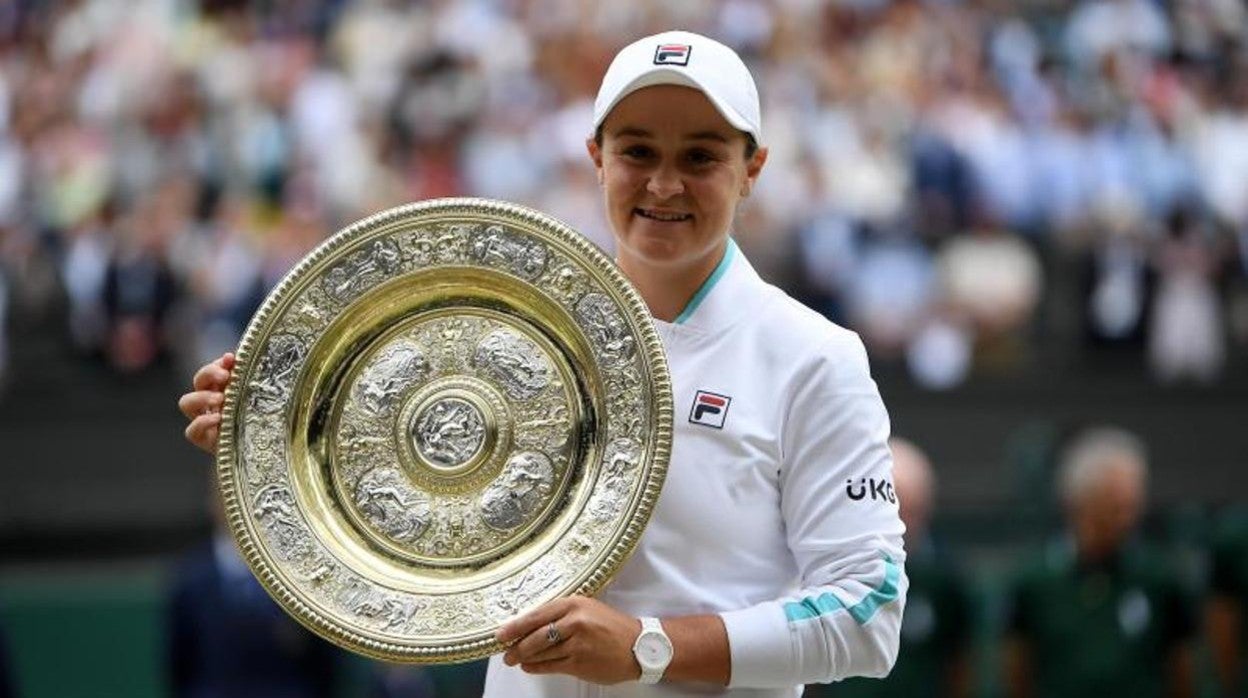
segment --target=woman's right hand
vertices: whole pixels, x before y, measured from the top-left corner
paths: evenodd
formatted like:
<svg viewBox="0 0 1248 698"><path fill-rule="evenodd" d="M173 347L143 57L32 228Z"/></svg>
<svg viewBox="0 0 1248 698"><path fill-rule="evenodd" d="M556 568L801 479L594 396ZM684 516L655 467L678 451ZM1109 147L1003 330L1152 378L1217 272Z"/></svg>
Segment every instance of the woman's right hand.
<svg viewBox="0 0 1248 698"><path fill-rule="evenodd" d="M193 377L193 390L183 395L179 401L179 408L190 422L185 430L185 436L192 444L209 453L215 453L221 424L221 410L224 400L224 393L231 379L235 363L235 354L227 352L218 359L200 368Z"/></svg>

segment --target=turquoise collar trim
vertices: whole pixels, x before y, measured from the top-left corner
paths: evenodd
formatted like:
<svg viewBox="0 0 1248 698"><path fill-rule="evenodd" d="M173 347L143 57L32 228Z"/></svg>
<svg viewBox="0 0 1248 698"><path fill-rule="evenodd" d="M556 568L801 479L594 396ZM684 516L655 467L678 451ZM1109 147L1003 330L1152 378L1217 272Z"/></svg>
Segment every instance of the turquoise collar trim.
<svg viewBox="0 0 1248 698"><path fill-rule="evenodd" d="M709 277L702 284L683 310L674 320L674 324L683 324L691 317L713 288L724 275L730 266L732 261L736 254L737 246L733 238L728 238L725 253Z"/></svg>

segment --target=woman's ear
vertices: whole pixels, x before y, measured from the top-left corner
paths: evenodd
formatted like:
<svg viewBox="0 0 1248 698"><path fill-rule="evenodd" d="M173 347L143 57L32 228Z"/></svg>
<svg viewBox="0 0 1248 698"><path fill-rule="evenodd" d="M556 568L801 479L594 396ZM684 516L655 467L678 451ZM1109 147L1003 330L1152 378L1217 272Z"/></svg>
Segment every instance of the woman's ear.
<svg viewBox="0 0 1248 698"><path fill-rule="evenodd" d="M586 145L589 156L595 168L598 181L600 185L604 184L604 173L602 159L602 152L601 148L593 137L586 139Z"/></svg>
<svg viewBox="0 0 1248 698"><path fill-rule="evenodd" d="M769 149L760 146L746 164L746 177L741 185L740 196L744 198L748 197L767 160Z"/></svg>

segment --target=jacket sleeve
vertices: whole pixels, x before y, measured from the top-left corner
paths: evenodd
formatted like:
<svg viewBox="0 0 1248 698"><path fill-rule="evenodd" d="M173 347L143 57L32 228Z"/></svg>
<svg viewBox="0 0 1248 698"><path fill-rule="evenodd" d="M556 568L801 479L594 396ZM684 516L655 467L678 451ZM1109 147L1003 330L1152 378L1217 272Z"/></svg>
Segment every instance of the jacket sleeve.
<svg viewBox="0 0 1248 698"><path fill-rule="evenodd" d="M730 643L732 687L767 688L836 681L853 676L887 676L896 658L907 583L904 571L903 529L892 484L892 459L888 446L889 420L876 386L869 374L865 350L856 336L848 333L842 345L823 353L797 385L788 409L782 445L781 504L787 540L801 576L800 588L792 595L722 614Z"/></svg>

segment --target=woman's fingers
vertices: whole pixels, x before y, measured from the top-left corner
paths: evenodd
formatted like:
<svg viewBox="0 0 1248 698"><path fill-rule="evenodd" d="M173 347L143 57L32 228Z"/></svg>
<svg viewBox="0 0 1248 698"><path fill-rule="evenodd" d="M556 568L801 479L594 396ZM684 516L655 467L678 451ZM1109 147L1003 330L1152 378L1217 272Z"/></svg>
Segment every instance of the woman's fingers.
<svg viewBox="0 0 1248 698"><path fill-rule="evenodd" d="M192 420L202 415L220 411L224 401L224 394L220 392L207 390L201 390L184 394L179 400L179 409L187 419Z"/></svg>
<svg viewBox="0 0 1248 698"><path fill-rule="evenodd" d="M522 664L522 670L530 674L564 674L575 675L573 661L570 657L548 661Z"/></svg>
<svg viewBox="0 0 1248 698"><path fill-rule="evenodd" d="M549 602L505 624L496 634L496 638L500 643L507 644L525 637L541 628L544 632L548 623L564 616L572 607L572 601L567 598L561 598Z"/></svg>
<svg viewBox="0 0 1248 698"><path fill-rule="evenodd" d="M535 630L515 643L504 655L504 660L509 664L524 663L539 661L538 656L565 645L567 636L563 630L559 631L559 641L553 643L549 635L549 623ZM548 658L552 659L561 656L566 656L566 650L554 656ZM559 621L553 621L557 629Z"/></svg>
<svg viewBox="0 0 1248 698"><path fill-rule="evenodd" d="M210 453L215 452L220 431L221 417L221 409L224 402L224 392L231 378L236 361L234 354L227 352L215 361L205 365L198 370L192 379L193 391L182 395L178 403L179 409L190 422L185 429L185 437L195 446Z"/></svg>
<svg viewBox="0 0 1248 698"><path fill-rule="evenodd" d="M221 419L220 412L203 414L194 418L186 428L185 433L186 439L199 448L209 453L214 453L219 435Z"/></svg>
<svg viewBox="0 0 1248 698"><path fill-rule="evenodd" d="M541 636L535 644L528 646L524 645L528 639L519 643L504 655L504 661L509 664L529 664L549 662L570 657L574 654L573 640L569 638L553 644L545 636L545 632L540 632Z"/></svg>
<svg viewBox="0 0 1248 698"><path fill-rule="evenodd" d="M198 391L205 390L212 390L224 392L230 380L235 363L235 356L231 353L226 353L222 357L211 363L205 365L198 370L193 379L193 388Z"/></svg>

